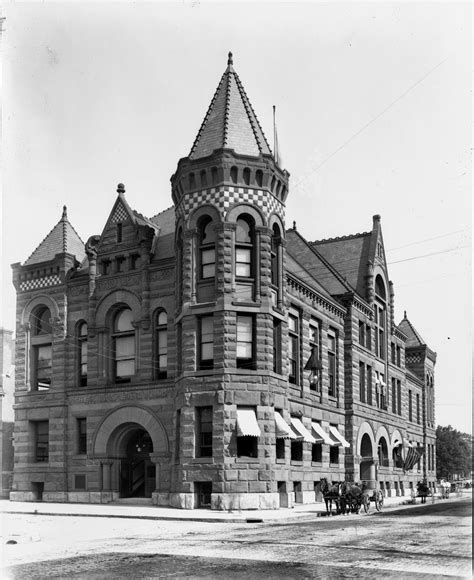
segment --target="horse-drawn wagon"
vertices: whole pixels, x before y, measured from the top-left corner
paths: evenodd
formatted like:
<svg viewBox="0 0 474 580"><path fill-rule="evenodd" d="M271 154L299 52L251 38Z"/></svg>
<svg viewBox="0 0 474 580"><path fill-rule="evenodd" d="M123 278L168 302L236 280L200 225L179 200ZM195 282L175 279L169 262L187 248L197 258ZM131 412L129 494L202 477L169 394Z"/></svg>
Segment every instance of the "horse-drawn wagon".
<svg viewBox="0 0 474 580"><path fill-rule="evenodd" d="M381 511L384 501L384 493L380 488L378 482L374 480L362 481L362 504L366 513L370 511L371 502L372 504L373 502L377 511Z"/></svg>

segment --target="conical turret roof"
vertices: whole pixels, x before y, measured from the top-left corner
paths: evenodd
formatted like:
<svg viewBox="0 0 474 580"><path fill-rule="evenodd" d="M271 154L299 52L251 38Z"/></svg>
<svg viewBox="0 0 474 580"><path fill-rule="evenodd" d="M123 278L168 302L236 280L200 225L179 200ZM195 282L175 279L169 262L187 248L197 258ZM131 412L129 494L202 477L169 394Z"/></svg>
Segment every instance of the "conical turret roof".
<svg viewBox="0 0 474 580"><path fill-rule="evenodd" d="M225 148L233 149L238 154L257 156L264 154L272 155L270 148L239 78L233 67L232 53L229 53L227 68L221 79L191 150L189 158L195 160L212 154L214 150Z"/></svg>
<svg viewBox="0 0 474 580"><path fill-rule="evenodd" d="M408 320L406 310L404 313L404 317L399 324L397 328L407 336L406 347L414 347L424 345L427 343L421 336L410 321Z"/></svg>
<svg viewBox="0 0 474 580"><path fill-rule="evenodd" d="M78 262L82 262L85 256L84 244L75 230L68 220L66 206L64 206L62 216L60 220L43 240L26 261L23 266L27 266L51 260L58 254L67 253L75 256Z"/></svg>

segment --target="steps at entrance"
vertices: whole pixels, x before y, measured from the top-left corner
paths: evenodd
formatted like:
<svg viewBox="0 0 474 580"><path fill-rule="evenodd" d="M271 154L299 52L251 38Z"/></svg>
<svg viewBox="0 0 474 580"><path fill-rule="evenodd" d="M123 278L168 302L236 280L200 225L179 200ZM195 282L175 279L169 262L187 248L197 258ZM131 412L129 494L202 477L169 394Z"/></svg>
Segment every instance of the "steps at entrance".
<svg viewBox="0 0 474 580"><path fill-rule="evenodd" d="M152 499L150 498L146 498L138 497L140 498L135 498L131 497L133 498L119 498L112 502L110 503L124 505L144 506L148 506L152 505Z"/></svg>

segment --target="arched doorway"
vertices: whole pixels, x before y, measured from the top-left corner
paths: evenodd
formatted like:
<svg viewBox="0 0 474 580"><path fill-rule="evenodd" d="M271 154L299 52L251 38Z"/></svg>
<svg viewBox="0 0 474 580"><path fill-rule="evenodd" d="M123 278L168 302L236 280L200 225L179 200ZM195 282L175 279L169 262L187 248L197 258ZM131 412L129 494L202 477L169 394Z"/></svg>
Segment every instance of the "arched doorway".
<svg viewBox="0 0 474 580"><path fill-rule="evenodd" d="M360 477L361 481L369 481L375 479L375 468L374 464L372 443L369 435L366 432L361 439L360 450L361 459L360 466Z"/></svg>
<svg viewBox="0 0 474 580"><path fill-rule="evenodd" d="M150 459L150 453L153 453L153 442L148 432L139 426L131 426L122 434L119 446L121 460L120 458L119 487L120 497L126 498L151 497L152 493L155 489L156 477L156 468Z"/></svg>

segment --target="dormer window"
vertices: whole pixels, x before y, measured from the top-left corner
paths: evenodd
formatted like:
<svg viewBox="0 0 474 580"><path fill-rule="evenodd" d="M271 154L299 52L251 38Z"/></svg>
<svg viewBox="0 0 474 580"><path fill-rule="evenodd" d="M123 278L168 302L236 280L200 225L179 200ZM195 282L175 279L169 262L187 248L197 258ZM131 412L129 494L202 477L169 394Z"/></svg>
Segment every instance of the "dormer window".
<svg viewBox="0 0 474 580"><path fill-rule="evenodd" d="M122 242L123 224L120 222L116 224L116 239L117 243L121 243Z"/></svg>

